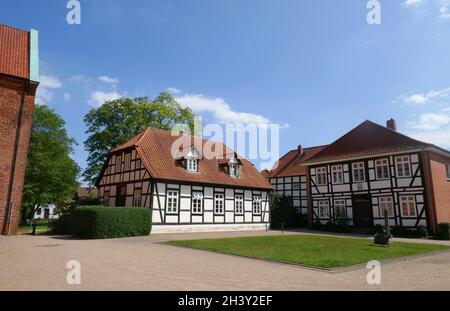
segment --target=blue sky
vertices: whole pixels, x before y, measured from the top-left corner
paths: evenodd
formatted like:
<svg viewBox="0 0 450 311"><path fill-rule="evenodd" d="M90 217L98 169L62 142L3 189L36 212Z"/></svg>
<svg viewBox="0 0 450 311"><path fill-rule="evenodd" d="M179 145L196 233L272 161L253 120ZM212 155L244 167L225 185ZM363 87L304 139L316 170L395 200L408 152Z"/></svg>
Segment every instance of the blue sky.
<svg viewBox="0 0 450 311"><path fill-rule="evenodd" d="M369 25L366 20L367 0L244 0L109 0L81 1L81 25L67 25L66 20L66 0L47 0L37 1L19 0L9 1L3 0L0 12L0 23L26 29L34 28L40 31L41 84L37 101L55 109L66 121L69 132L78 142L74 157L81 167L85 166L86 155L82 143L86 139L83 117L91 108L100 104L105 99L121 96L156 96L159 92L170 88L182 104L190 106L208 122L221 121L272 122L281 124L280 154L301 145L310 146L330 143L367 118L383 125L391 116L396 119L401 132L450 149L450 0L381 0L381 25Z"/></svg>

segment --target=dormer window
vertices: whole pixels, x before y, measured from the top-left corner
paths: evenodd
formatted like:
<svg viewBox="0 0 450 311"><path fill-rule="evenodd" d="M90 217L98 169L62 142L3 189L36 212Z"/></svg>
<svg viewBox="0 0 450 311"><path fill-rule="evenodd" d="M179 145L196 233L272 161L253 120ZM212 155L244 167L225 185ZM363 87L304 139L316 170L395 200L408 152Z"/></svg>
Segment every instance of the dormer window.
<svg viewBox="0 0 450 311"><path fill-rule="evenodd" d="M235 154L231 159L229 163L229 173L230 177L237 178L239 177L240 162L237 159Z"/></svg>
<svg viewBox="0 0 450 311"><path fill-rule="evenodd" d="M196 159L187 159L187 170L193 172L198 172L198 160Z"/></svg>

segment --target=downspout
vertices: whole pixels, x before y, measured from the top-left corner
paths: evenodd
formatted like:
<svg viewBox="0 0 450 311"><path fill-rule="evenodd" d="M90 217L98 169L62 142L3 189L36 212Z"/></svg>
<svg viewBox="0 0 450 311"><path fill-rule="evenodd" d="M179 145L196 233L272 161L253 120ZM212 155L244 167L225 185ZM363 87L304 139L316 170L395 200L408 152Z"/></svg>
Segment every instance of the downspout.
<svg viewBox="0 0 450 311"><path fill-rule="evenodd" d="M15 173L17 162L17 157L21 135L21 127L22 129L24 110L26 93L27 93L29 86L29 80L26 80L24 89L22 94L17 123L16 130L16 134L12 160L11 171L9 181L10 179L9 187L8 187L6 211L5 215L4 228L2 234L9 235L9 231L12 217L13 206L12 195L14 185L14 181Z"/></svg>

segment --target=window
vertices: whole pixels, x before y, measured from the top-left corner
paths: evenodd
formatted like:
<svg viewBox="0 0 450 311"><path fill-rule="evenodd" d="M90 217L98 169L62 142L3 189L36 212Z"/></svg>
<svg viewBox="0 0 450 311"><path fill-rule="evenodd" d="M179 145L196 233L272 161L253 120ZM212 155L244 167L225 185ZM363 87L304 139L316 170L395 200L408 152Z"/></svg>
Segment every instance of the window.
<svg viewBox="0 0 450 311"><path fill-rule="evenodd" d="M178 191L174 190L168 190L167 195L167 213L177 213L178 211Z"/></svg>
<svg viewBox="0 0 450 311"><path fill-rule="evenodd" d="M187 170L193 172L197 172L198 170L198 160L194 159L188 159L187 162Z"/></svg>
<svg viewBox="0 0 450 311"><path fill-rule="evenodd" d="M397 177L410 177L411 175L410 161L409 156L402 156L400 157L396 157L395 160L397 172Z"/></svg>
<svg viewBox="0 0 450 311"><path fill-rule="evenodd" d="M391 217L395 217L393 200L391 196L386 196L384 197L379 197L379 204L380 210L382 214L380 215L384 217L384 211L387 210L388 210L388 216Z"/></svg>
<svg viewBox="0 0 450 311"><path fill-rule="evenodd" d="M342 184L343 182L343 169L342 165L336 165L331 167L332 175L332 180L333 184Z"/></svg>
<svg viewBox="0 0 450 311"><path fill-rule="evenodd" d="M121 171L121 165L122 159L121 155L117 155L119 156L116 156L115 163L115 173L117 173Z"/></svg>
<svg viewBox="0 0 450 311"><path fill-rule="evenodd" d="M292 186L293 189L296 190L300 189L300 183L293 183Z"/></svg>
<svg viewBox="0 0 450 311"><path fill-rule="evenodd" d="M126 171L130 170L131 166L131 153L126 153L124 159L125 157L124 162L124 171Z"/></svg>
<svg viewBox="0 0 450 311"><path fill-rule="evenodd" d="M143 189L136 189L134 190L133 199L133 207L141 207L142 190Z"/></svg>
<svg viewBox="0 0 450 311"><path fill-rule="evenodd" d="M362 162L357 162L359 163L354 163L352 164L353 178L353 182L364 182L365 180L364 163Z"/></svg>
<svg viewBox="0 0 450 311"><path fill-rule="evenodd" d="M109 203L110 195L109 191L105 191L104 193L103 200L103 205L108 206L109 206Z"/></svg>
<svg viewBox="0 0 450 311"><path fill-rule="evenodd" d="M389 179L389 163L388 159L380 159L375 161L376 179L381 180L385 179Z"/></svg>
<svg viewBox="0 0 450 311"><path fill-rule="evenodd" d="M253 196L253 214L261 214L261 196Z"/></svg>
<svg viewBox="0 0 450 311"><path fill-rule="evenodd" d="M326 167L320 167L316 169L316 181L318 185L325 185L327 184Z"/></svg>
<svg viewBox="0 0 450 311"><path fill-rule="evenodd" d="M400 201L402 213L403 216L410 217L415 217L416 215L416 211L415 200L414 195L405 195L400 197Z"/></svg>
<svg viewBox="0 0 450 311"><path fill-rule="evenodd" d="M450 164L446 164L447 179L450 180Z"/></svg>
<svg viewBox="0 0 450 311"><path fill-rule="evenodd" d="M338 219L345 219L346 217L346 205L345 200L335 200L334 203L335 218Z"/></svg>
<svg viewBox="0 0 450 311"><path fill-rule="evenodd" d="M318 201L319 213L319 217L322 218L329 218L329 201Z"/></svg>
<svg viewBox="0 0 450 311"><path fill-rule="evenodd" d="M199 214L203 213L202 212L203 204L203 193L199 192L193 192L192 197L192 213Z"/></svg>
<svg viewBox="0 0 450 311"><path fill-rule="evenodd" d="M39 216L41 215L42 209L40 208L39 207L36 211L36 215Z"/></svg>
<svg viewBox="0 0 450 311"><path fill-rule="evenodd" d="M244 204L243 195L241 194L236 194L235 197L235 213L238 214L243 214L243 208Z"/></svg>
<svg viewBox="0 0 450 311"><path fill-rule="evenodd" d="M215 214L223 214L224 212L224 195L222 194L215 194L214 198L215 198L214 202L215 210Z"/></svg>

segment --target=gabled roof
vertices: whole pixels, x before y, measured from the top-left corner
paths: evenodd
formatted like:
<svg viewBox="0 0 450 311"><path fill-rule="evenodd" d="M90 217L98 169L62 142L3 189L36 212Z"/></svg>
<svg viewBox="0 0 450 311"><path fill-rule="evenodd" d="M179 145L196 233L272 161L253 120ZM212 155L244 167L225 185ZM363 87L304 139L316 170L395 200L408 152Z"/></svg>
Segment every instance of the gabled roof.
<svg viewBox="0 0 450 311"><path fill-rule="evenodd" d="M327 146L315 146L317 147L304 148L303 150L295 149L290 151L278 160L274 167L269 173L269 177L284 177L295 176L306 175L307 168L301 165L303 163L316 154L325 148Z"/></svg>
<svg viewBox="0 0 450 311"><path fill-rule="evenodd" d="M28 32L4 25L0 25L0 74L4 74L22 78L29 79L29 71L30 67L29 62L30 58L29 49L30 44Z"/></svg>
<svg viewBox="0 0 450 311"><path fill-rule="evenodd" d="M218 163L224 159L212 158L205 155L199 161L199 173L188 172L181 164L181 162L173 158L172 153L172 147L174 143L181 136L172 136L170 131L149 128L144 131L126 143L112 150L111 153L130 148L135 147L141 158L144 165L150 174L152 178L157 179L173 181L179 181L211 184L229 186L236 186L249 188L268 189L273 188L249 161L239 157L242 164L239 178L230 177ZM221 142L213 142L225 159L231 159L236 153ZM205 139L198 139L202 149L207 142L212 143ZM193 137L187 136L192 141L194 141Z"/></svg>
<svg viewBox="0 0 450 311"><path fill-rule="evenodd" d="M304 164L321 163L375 155L393 153L411 150L430 148L448 153L448 151L428 143L416 140L393 130L367 120L362 123L312 157L307 160Z"/></svg>

